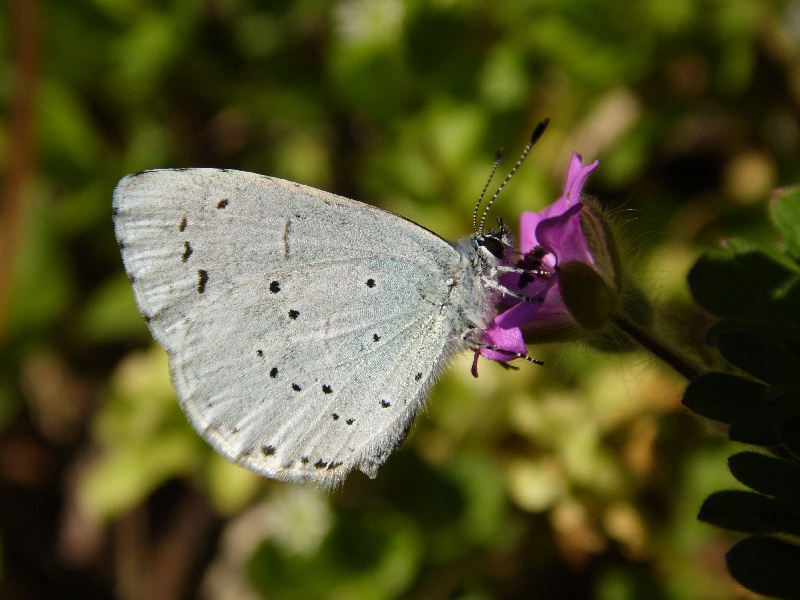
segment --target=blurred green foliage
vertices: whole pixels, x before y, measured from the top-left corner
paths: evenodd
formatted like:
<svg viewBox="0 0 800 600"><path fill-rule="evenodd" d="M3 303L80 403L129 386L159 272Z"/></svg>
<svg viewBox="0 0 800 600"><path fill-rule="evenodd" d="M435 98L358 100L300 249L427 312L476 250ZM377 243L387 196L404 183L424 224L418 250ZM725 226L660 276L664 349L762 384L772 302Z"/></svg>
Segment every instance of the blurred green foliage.
<svg viewBox="0 0 800 600"><path fill-rule="evenodd" d="M0 258L14 272L7 326L0 336L0 534L3 544L1 594L16 597L146 597L150 584L166 597L249 598L516 598L683 599L749 597L724 571L730 536L694 520L699 505L712 491L737 485L724 468L730 442L680 408L683 381L642 352L609 356L581 346L540 346L531 351L547 365L509 371L484 363L477 381L469 375L470 357L459 359L435 389L404 446L372 481L356 473L334 494L258 478L222 460L192 431L173 398L164 353L155 347L133 303L114 238L110 215L111 191L125 173L158 167L217 166L267 173L384 206L452 240L470 233L473 206L499 145L513 158L540 119L549 115L551 125L494 209L513 227L521 210L540 209L558 196L571 151L602 162L587 188L625 224L628 260L634 263L639 285L658 301L657 318L668 335L720 360L701 340L711 317L692 307L684 276L699 253L733 234L769 245L774 235L765 208L771 189L800 180L799 5L797 1L729 0L500 0L494 3L444 0L205 0L40 0L38 49L36 129L37 161L23 194L10 200L23 210L15 253ZM8 116L15 83L13 1L0 6L0 104ZM9 117L0 119L0 164L7 180L17 144Z"/></svg>

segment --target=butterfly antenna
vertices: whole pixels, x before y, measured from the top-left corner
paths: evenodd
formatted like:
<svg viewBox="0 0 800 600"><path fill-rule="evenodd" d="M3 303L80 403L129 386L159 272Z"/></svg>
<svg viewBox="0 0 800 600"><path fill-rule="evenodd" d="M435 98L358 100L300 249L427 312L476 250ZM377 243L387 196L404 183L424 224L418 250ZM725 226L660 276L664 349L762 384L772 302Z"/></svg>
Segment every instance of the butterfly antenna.
<svg viewBox="0 0 800 600"><path fill-rule="evenodd" d="M492 205L497 198L504 187L511 179L527 156L530 150L542 135L549 124L549 119L543 119L534 130L529 141L517 162L506 177L488 203L481 218L479 226L476 231L482 235L486 218Z"/></svg>
<svg viewBox="0 0 800 600"><path fill-rule="evenodd" d="M493 178L499 165L503 158L504 154L503 148L500 148L497 152L493 167L489 177L480 195L474 210L473 219L473 230L477 233L477 217L480 205Z"/></svg>

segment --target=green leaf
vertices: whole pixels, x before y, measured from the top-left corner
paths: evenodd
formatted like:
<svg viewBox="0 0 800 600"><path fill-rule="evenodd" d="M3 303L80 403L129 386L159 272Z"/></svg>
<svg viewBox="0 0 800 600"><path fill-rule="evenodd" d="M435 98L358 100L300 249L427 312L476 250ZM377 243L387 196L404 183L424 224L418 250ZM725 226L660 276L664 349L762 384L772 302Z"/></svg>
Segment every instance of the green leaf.
<svg viewBox="0 0 800 600"><path fill-rule="evenodd" d="M795 328L800 312L800 272L792 269L758 250L750 250L735 254L708 254L701 257L689 273L688 280L693 297L702 307L717 316L759 322L780 322L787 326Z"/></svg>
<svg viewBox="0 0 800 600"><path fill-rule="evenodd" d="M730 530L752 533L768 533L779 532L800 534L800 516L793 505L780 502L767 496L744 490L724 490L715 492L706 498L698 514L698 519Z"/></svg>
<svg viewBox="0 0 800 600"><path fill-rule="evenodd" d="M732 441L736 441L768 447L781 445L781 441L778 432L778 425L784 420L800 413L800 395L796 389L783 386L774 386L768 388L763 400L762 408L741 416L733 421L729 430L729 437Z"/></svg>
<svg viewBox="0 0 800 600"><path fill-rule="evenodd" d="M747 538L737 543L726 555L727 567L733 577L742 585L755 592L773 597L787 599L800 599L800 551L800 547L771 537L756 536Z"/></svg>
<svg viewBox="0 0 800 600"><path fill-rule="evenodd" d="M800 415L793 415L780 422L777 427L777 432L780 440L794 456L800 458Z"/></svg>
<svg viewBox="0 0 800 600"><path fill-rule="evenodd" d="M753 523L752 515L757 509L765 507L770 498L751 492L739 490L725 490L713 493L705 499L697 515L698 520L732 530L753 533L763 533L763 526L759 523Z"/></svg>
<svg viewBox="0 0 800 600"><path fill-rule="evenodd" d="M705 374L693 381L687 388L683 398L683 404L692 411L707 418L729 424L736 420L764 412L768 409L762 400L768 387L761 384L733 375L714 372Z"/></svg>
<svg viewBox="0 0 800 600"><path fill-rule="evenodd" d="M783 250L795 260L800 260L800 188L795 187L780 195L771 202L770 211L773 221L783 235Z"/></svg>
<svg viewBox="0 0 800 600"><path fill-rule="evenodd" d="M800 388L794 386L776 385L769 388L765 400L770 409L776 416L776 420L782 420L800 414Z"/></svg>
<svg viewBox="0 0 800 600"><path fill-rule="evenodd" d="M789 353L785 348L751 332L739 329L722 332L716 338L716 344L724 358L734 365L768 383L772 384L795 381L798 379L797 357Z"/></svg>
<svg viewBox="0 0 800 600"><path fill-rule="evenodd" d="M735 454L728 459L728 464L731 472L740 482L758 492L789 501L800 502L800 464L786 460L776 458L755 452L747 451Z"/></svg>
<svg viewBox="0 0 800 600"><path fill-rule="evenodd" d="M780 348L784 354L782 361L795 361L795 364L800 364L800 321L797 326L787 321L780 322L764 321L748 321L729 319L722 319L708 328L706 337L707 343L717 346L719 337L731 332L747 333L757 337L771 345Z"/></svg>
<svg viewBox="0 0 800 600"><path fill-rule="evenodd" d="M728 437L732 441L759 446L767 448L777 446L781 444L775 428L776 421L776 417L768 408L764 407L763 409L749 414L741 418L734 420L730 425L728 432Z"/></svg>

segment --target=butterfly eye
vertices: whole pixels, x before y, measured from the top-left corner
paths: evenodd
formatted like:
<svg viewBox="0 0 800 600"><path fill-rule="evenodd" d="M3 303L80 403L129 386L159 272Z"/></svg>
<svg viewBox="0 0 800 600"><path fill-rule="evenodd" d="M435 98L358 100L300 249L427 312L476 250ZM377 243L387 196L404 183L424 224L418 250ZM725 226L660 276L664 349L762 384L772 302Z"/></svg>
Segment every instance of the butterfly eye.
<svg viewBox="0 0 800 600"><path fill-rule="evenodd" d="M506 248L504 243L496 237L492 236L479 237L478 245L485 248L494 256L499 259L504 259Z"/></svg>

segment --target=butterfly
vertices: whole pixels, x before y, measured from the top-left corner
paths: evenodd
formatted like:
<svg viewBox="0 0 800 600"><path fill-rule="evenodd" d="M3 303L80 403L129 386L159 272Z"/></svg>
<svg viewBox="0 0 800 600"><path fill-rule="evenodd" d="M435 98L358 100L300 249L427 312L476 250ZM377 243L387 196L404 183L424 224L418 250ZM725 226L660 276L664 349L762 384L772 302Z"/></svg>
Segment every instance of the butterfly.
<svg viewBox="0 0 800 600"><path fill-rule="evenodd" d="M481 334L493 319L504 255L511 246L507 229L483 233L483 218L473 234L453 245L417 224L385 210L282 179L233 170L201 168L145 171L124 177L114 190L113 211L116 234L138 306L157 342L168 351L172 379L180 404L195 430L223 456L262 475L282 480L312 482L327 487L340 483L349 471L357 468L371 477L405 438L433 382L454 354L479 347ZM534 134L533 143L547 125L545 121Z"/></svg>

